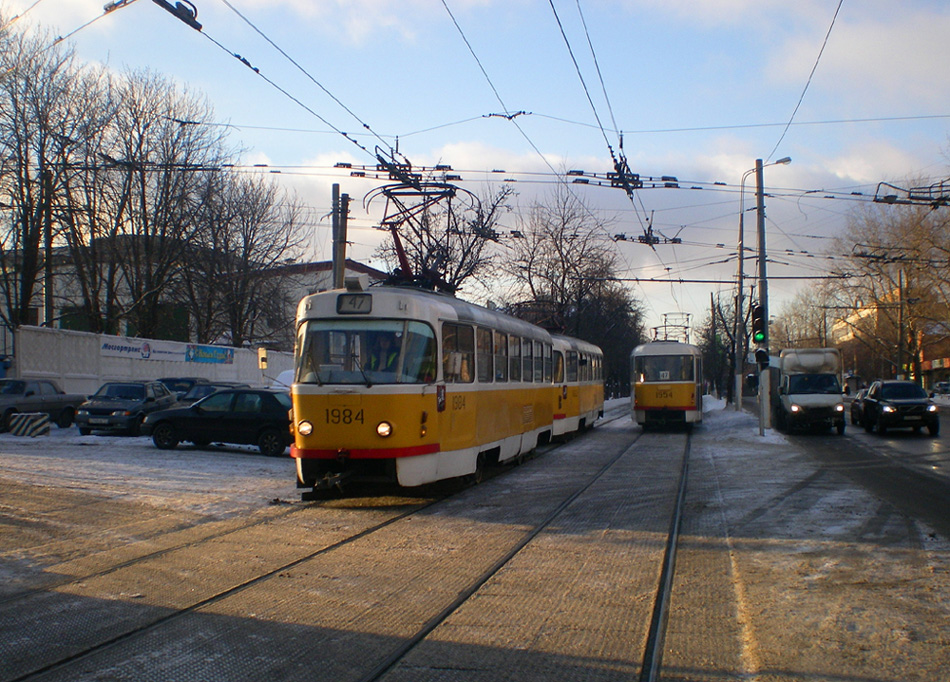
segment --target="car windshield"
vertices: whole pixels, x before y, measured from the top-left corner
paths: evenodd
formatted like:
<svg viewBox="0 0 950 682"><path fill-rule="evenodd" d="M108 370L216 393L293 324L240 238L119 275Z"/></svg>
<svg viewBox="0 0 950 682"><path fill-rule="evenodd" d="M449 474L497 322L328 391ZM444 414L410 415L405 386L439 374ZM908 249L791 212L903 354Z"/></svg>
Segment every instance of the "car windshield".
<svg viewBox="0 0 950 682"><path fill-rule="evenodd" d="M334 384L425 383L435 381L436 353L435 335L431 327L423 322L398 320L368 320L333 319L329 320L311 320L302 324L298 333L295 382L301 383Z"/></svg>
<svg viewBox="0 0 950 682"><path fill-rule="evenodd" d="M832 374L803 374L789 376L789 393L794 394L816 394L841 393L841 388L836 375Z"/></svg>
<svg viewBox="0 0 950 682"><path fill-rule="evenodd" d="M143 400L145 396L145 389L143 385L139 384L128 384L110 383L102 386L94 396L101 398L124 400Z"/></svg>
<svg viewBox="0 0 950 682"><path fill-rule="evenodd" d="M220 389L220 387L208 384L197 384L185 394L184 399L192 400L196 401Z"/></svg>
<svg viewBox="0 0 950 682"><path fill-rule="evenodd" d="M25 382L14 380L5 380L0 382L0 394L13 395L22 394L24 391Z"/></svg>
<svg viewBox="0 0 950 682"><path fill-rule="evenodd" d="M915 384L892 384L890 385L884 384L881 391L882 398L890 400L911 399L923 399L928 397L923 388Z"/></svg>

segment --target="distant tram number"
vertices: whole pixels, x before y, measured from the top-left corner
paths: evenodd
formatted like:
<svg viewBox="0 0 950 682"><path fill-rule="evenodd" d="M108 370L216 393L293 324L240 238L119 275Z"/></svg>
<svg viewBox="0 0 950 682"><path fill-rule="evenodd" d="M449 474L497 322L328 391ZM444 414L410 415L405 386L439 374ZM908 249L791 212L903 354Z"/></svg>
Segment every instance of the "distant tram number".
<svg viewBox="0 0 950 682"><path fill-rule="evenodd" d="M452 397L452 406L453 410L461 410L465 409L466 403L465 396L461 395L457 395Z"/></svg>
<svg viewBox="0 0 950 682"><path fill-rule="evenodd" d="M656 389L656 395L657 399L673 399L673 389Z"/></svg>
<svg viewBox="0 0 950 682"><path fill-rule="evenodd" d="M342 424L347 425L357 423L364 424L364 414L362 409L357 411L347 408L335 408L331 409L326 409L326 422L329 424Z"/></svg>

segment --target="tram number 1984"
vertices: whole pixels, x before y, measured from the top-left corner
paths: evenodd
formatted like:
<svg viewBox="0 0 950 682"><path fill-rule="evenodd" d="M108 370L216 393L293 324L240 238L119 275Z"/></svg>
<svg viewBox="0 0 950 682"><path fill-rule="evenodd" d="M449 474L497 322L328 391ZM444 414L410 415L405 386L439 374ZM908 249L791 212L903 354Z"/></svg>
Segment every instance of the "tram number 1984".
<svg viewBox="0 0 950 682"><path fill-rule="evenodd" d="M364 421L363 409L355 411L349 408L328 408L326 411L326 423L335 425L342 424L347 425L357 423L362 424Z"/></svg>

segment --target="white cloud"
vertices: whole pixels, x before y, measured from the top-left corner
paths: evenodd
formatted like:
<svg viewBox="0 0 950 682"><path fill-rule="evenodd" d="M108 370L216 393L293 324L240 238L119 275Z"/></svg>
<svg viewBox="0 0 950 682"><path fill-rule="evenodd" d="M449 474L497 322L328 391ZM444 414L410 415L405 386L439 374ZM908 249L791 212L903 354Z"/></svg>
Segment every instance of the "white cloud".
<svg viewBox="0 0 950 682"><path fill-rule="evenodd" d="M932 114L935 107L939 107L936 113L944 113L950 93L950 83L944 76L945 65L950 61L950 43L945 39L950 32L950 14L923 10L895 12L896 4L873 17L851 20L844 12L836 24L817 69L814 84L835 101L857 103L870 112L895 111ZM799 34L776 49L766 72L777 80L804 85L817 57L824 34L806 36Z"/></svg>

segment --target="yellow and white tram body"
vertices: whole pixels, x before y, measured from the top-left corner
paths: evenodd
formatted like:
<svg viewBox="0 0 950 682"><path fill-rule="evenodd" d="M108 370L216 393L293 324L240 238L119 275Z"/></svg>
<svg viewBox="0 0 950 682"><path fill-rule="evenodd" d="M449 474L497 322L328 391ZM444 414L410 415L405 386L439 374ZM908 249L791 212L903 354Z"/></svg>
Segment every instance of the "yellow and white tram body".
<svg viewBox="0 0 950 682"><path fill-rule="evenodd" d="M551 438L554 406L553 343L550 333L526 322L449 296L407 287L376 287L363 290L355 285L352 290L337 290L306 296L298 306L295 352L295 379L292 387L294 443L290 453L296 461L299 487L316 487L339 476L363 480L394 481L403 486L416 486L443 479L473 474L484 464L512 460Z"/></svg>
<svg viewBox="0 0 950 682"><path fill-rule="evenodd" d="M703 379L701 351L693 345L672 341L656 341L635 347L631 354L631 405L632 415L637 424L647 427L660 426L690 425L702 422L702 405Z"/></svg>
<svg viewBox="0 0 950 682"><path fill-rule="evenodd" d="M556 437L587 428L603 415L604 395L603 372L603 352L598 346L575 338L552 334L554 354L554 385L553 425L552 434Z"/></svg>

